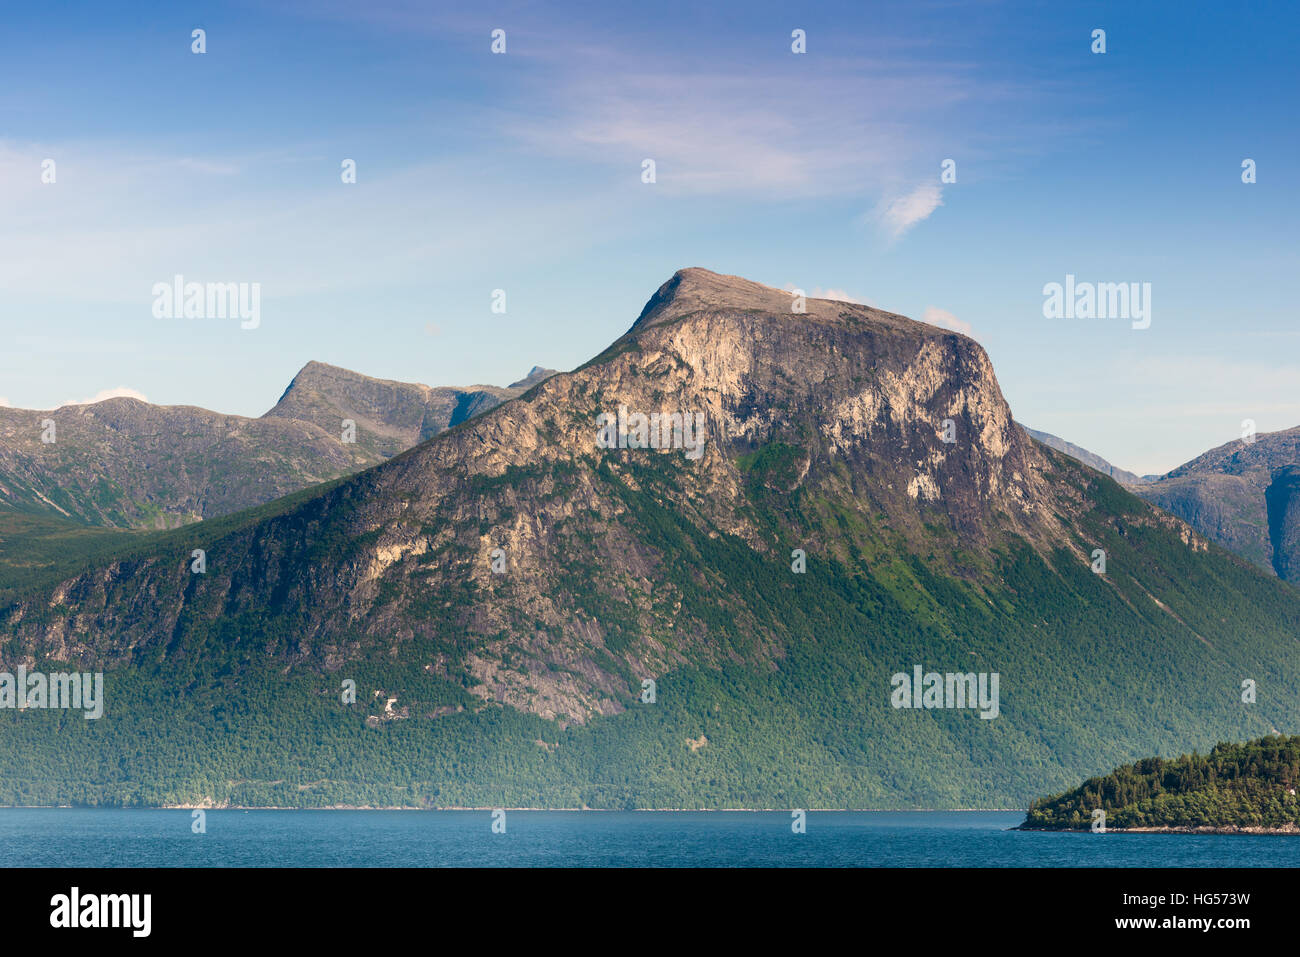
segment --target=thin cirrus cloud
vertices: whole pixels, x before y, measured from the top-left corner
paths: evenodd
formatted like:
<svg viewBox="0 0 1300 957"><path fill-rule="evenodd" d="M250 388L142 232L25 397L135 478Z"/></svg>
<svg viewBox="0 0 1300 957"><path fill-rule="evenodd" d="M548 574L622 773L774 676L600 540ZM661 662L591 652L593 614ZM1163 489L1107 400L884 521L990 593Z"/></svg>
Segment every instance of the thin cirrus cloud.
<svg viewBox="0 0 1300 957"><path fill-rule="evenodd" d="M655 160L658 188L667 193L751 195L769 199L851 194L871 197L925 163L954 135L950 124L938 121L972 98L1004 96L1000 87L982 91L961 68L903 58L869 60L832 58L808 64L795 73L780 59L762 64L711 62L709 70L692 69L691 62L664 64L673 54L661 54L652 62L627 47L616 47L580 60L538 58L534 65L545 81L522 89L516 101L502 107L495 125L541 152L638 172L643 159ZM958 132L964 141L979 139L978 129Z"/></svg>
<svg viewBox="0 0 1300 957"><path fill-rule="evenodd" d="M690 30L666 25L634 32L594 16L579 31L518 8L510 14L510 63L527 78L476 111L477 126L544 154L625 174L637 183L644 159L655 160L658 192L675 195L735 195L771 200L849 194L870 198L935 156L958 135L969 151L988 136L986 124L958 129L957 116L970 115L972 104L995 110L999 100L1034 96L1031 88L1013 89L1003 80L987 83L977 62L947 59L877 30L859 41L842 34L813 57L792 55L785 39L774 44L767 28L739 30L721 45L712 34L698 41ZM458 49L477 34L476 47L487 51L485 23L477 17L438 16L411 0L380 0L360 6L336 0L311 5L295 0L300 13L406 34L417 33L442 40L455 35Z"/></svg>
<svg viewBox="0 0 1300 957"><path fill-rule="evenodd" d="M475 111L476 129L492 129L504 147L513 139L539 155L562 157L579 168L604 167L619 181L637 182L644 159L656 162L656 191L668 195L712 195L772 201L835 196L874 201L900 181L915 180L960 144L961 156L1020 156L1040 149L1040 126L1012 122L995 128L988 117L1025 116L1037 102L1061 95L1039 76L1028 82L1009 79L995 57L942 55L943 41L917 42L903 19L873 17L869 26L845 23L820 33L816 55L794 55L789 46L788 27L776 33L762 17L750 26L728 22L725 41L670 17L648 17L633 30L617 17L585 16L580 28L523 7L509 10L510 63L527 80L506 87ZM436 44L453 39L455 49L488 50L486 23L480 16L431 11L417 0L381 0L359 5L340 0L286 0L301 16L333 20L404 36L423 35ZM887 220L893 240L929 215L939 203L935 187L891 199Z"/></svg>
<svg viewBox="0 0 1300 957"><path fill-rule="evenodd" d="M211 180L258 160L282 172L285 158L220 157L198 169L187 156L168 161L79 146L76 162L60 164L57 184L40 185L40 156L70 151L0 140L0 209L7 227L0 230L0 284L9 294L131 307L148 316L152 285L179 272L199 281L249 280L262 283L268 298L407 282L427 275L431 261L451 271L493 254L521 256L543 247L551 253L608 233L607 197L595 189L579 195L534 195L527 186L474 178L490 164L479 158L424 162L365 179L365 188L342 186L333 159L302 164L306 171L275 191L236 184L225 190L212 189ZM558 234L553 226L560 221L576 227L572 233ZM497 224L509 216L512 230L504 239ZM179 216L174 198L188 197ZM456 222L454 230L429 225Z"/></svg>

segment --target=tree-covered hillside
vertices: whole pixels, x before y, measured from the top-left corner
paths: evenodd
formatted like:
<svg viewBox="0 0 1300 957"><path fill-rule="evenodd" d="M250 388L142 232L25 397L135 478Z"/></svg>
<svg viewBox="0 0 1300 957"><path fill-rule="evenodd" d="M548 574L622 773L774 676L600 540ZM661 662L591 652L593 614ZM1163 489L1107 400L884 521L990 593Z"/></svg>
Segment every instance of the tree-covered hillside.
<svg viewBox="0 0 1300 957"><path fill-rule="evenodd" d="M1027 829L1090 829L1095 808L1104 811L1106 829L1145 828L1300 829L1300 798L1296 797L1300 778L1300 736L1270 736L1240 744L1218 744L1205 755L1194 753L1171 760L1150 758L1117 768L1109 774L1091 779L1071 791L1033 802L1023 826Z"/></svg>
<svg viewBox="0 0 1300 957"><path fill-rule="evenodd" d="M1287 689L1300 682L1285 621L1300 625L1292 589L1223 554L1190 553L1175 535L1137 521L1149 508L1080 466L1071 468L1080 488L1121 508L1122 530L1092 523L1089 536L1111 554L1106 578L1064 550L1045 558L1024 544L985 556L904 553L902 543L816 496L765 491L756 497L772 548L760 550L735 537L702 535L673 511L657 506L653 470L639 472L636 493L609 476L610 486L646 529L645 546L677 556L659 587L680 598L679 620L701 623L715 658L658 673L655 703L640 702L642 673L614 659L632 620L620 618L591 583L566 583L609 628L607 665L623 674L618 712L575 724L541 718L469 692L467 677L446 666L480 647L463 631L410 640L397 657L380 648L330 668L292 654L300 645L294 617L263 613L193 622L131 665L108 670L106 717L86 722L78 712L0 711L0 803L336 805L627 807L1009 807L1140 753L1198 747L1300 723ZM982 721L974 711L904 711L890 707L890 675L916 665L999 672L1002 714ZM810 548L806 574L792 574L789 551L839 528L835 549ZM481 595L430 594L428 615L447 621L446 600L472 608ZM985 566L996 587L965 581L948 570L954 560ZM1245 674L1260 682L1259 703L1243 705L1238 685ZM345 678L357 681L357 704L341 703ZM774 658L763 649L776 638L785 649ZM1167 611L1145 593L1158 588ZM1144 585L1125 569L1142 569Z"/></svg>

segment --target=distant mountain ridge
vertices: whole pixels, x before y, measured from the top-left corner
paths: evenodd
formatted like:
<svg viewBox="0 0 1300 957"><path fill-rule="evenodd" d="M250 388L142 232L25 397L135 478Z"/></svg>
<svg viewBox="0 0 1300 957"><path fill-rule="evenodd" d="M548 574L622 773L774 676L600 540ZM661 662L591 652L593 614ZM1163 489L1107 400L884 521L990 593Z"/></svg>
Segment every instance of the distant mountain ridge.
<svg viewBox="0 0 1300 957"><path fill-rule="evenodd" d="M1208 537L1288 582L1300 582L1300 427L1255 436L1252 441L1237 439L1216 447L1151 482L1132 487L1134 493L1185 520Z"/></svg>
<svg viewBox="0 0 1300 957"><path fill-rule="evenodd" d="M515 390L527 390L538 384L553 375L558 374L556 370L548 369L538 366L533 366L524 378L508 385L508 389Z"/></svg>
<svg viewBox="0 0 1300 957"><path fill-rule="evenodd" d="M1055 435L1030 428L1022 423L1019 424L1036 440L1074 458L1125 485L1140 485L1152 480L1154 476L1141 476L1113 465L1100 456Z"/></svg>
<svg viewBox="0 0 1300 957"><path fill-rule="evenodd" d="M525 378L504 388L490 385L439 387L374 378L313 360L298 373L275 406L262 418L280 418L311 422L325 431L339 432L345 420L355 422L357 446L376 461L388 458L511 398L517 396L555 372L534 366Z"/></svg>
<svg viewBox="0 0 1300 957"><path fill-rule="evenodd" d="M192 406L159 406L128 397L43 411L0 407L0 508L115 528L167 528L228 514L373 465L502 402L519 395L552 372L534 366L528 377L509 387L440 388L381 380L313 361L299 372L275 407L260 418L224 414ZM343 442L344 419L355 422L355 442ZM53 422L52 433L41 423Z"/></svg>
<svg viewBox="0 0 1300 957"><path fill-rule="evenodd" d="M1300 427L1255 436L1252 441L1234 440L1209 451L1163 475L1140 476L1114 466L1096 454L1052 434L1021 426L1035 439L1115 479L1142 498L1176 515L1208 538L1288 582L1300 583Z"/></svg>
<svg viewBox="0 0 1300 957"><path fill-rule="evenodd" d="M131 398L114 398L90 405L66 406L50 412L0 408L0 505L17 511L53 514L87 524L126 528L167 528L235 511L373 464L378 460L311 423L292 419L251 419L190 406L157 406ZM53 443L42 442L44 421L53 422Z"/></svg>

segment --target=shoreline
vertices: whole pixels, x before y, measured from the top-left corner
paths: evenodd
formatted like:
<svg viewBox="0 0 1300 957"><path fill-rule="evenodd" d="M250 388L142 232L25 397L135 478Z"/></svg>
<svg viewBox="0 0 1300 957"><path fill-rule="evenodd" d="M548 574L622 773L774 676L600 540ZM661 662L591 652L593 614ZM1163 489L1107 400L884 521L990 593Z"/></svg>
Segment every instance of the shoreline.
<svg viewBox="0 0 1300 957"><path fill-rule="evenodd" d="M61 809L83 809L128 811L147 810L314 811L485 811L504 810L509 811L627 813L788 813L795 809L814 813L1026 813L1023 808L910 808L904 809L870 808L866 809L773 807L769 808L633 808L548 807L464 806L418 807L408 806L335 805L316 807L275 806L250 806L208 803L152 806L55 805L0 805L0 810Z"/></svg>
<svg viewBox="0 0 1300 957"><path fill-rule="evenodd" d="M1229 825L1225 826L1209 825L1184 825L1145 827L1107 827L1103 834L1194 834L1217 835L1274 836L1300 836L1300 825L1288 824L1281 827L1274 828L1258 826ZM1068 833L1083 834L1092 833L1088 828L1081 828L1015 827L1011 830L1042 833Z"/></svg>
<svg viewBox="0 0 1300 957"><path fill-rule="evenodd" d="M76 810L141 811L182 810L227 811L336 811L491 812L497 810L516 812L666 813L671 814L706 813L788 813L794 810L803 810L809 813L890 814L963 813L1026 813L1022 808L919 808L897 809L878 808L860 809L828 808L633 808L458 806L431 807L350 805L334 805L318 807L252 806L203 803L150 806L28 805L0 805L0 810ZM1290 823L1276 828L1247 825L1190 825L1123 827L1107 827L1104 834L1161 834L1265 836L1300 836L1300 824ZM1037 833L1090 834L1090 828L1034 827L1018 825L1004 830Z"/></svg>

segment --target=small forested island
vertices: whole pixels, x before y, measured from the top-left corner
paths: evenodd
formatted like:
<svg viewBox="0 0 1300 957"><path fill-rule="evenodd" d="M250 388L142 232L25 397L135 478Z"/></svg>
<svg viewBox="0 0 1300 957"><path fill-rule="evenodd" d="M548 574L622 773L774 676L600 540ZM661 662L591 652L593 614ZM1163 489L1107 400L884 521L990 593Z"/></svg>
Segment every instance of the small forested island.
<svg viewBox="0 0 1300 957"><path fill-rule="evenodd" d="M1031 804L1021 830L1092 830L1095 809L1103 810L1105 831L1249 833L1300 834L1300 799L1296 792L1300 777L1300 736L1287 737L1278 735L1243 743L1216 745L1207 756L1194 753L1171 760L1151 758L1118 768L1110 774L1088 780L1078 788L1056 796L1038 799Z"/></svg>

